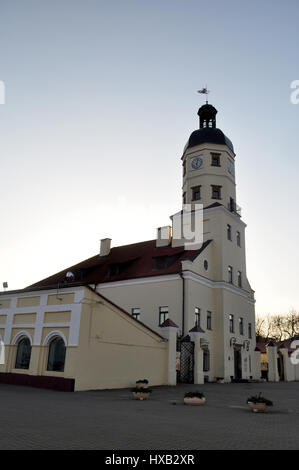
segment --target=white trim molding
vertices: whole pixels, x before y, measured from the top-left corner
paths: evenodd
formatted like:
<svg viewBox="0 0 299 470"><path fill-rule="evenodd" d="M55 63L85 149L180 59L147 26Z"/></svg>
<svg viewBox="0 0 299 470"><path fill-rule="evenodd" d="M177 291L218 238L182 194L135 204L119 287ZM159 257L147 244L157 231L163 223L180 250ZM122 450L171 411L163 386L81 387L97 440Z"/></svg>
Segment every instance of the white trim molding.
<svg viewBox="0 0 299 470"><path fill-rule="evenodd" d="M43 346L48 346L52 339L57 338L55 337L59 337L64 340L65 346L67 346L67 342L66 338L64 334L58 330L54 330L56 331L51 331L45 338L43 344Z"/></svg>
<svg viewBox="0 0 299 470"><path fill-rule="evenodd" d="M30 335L27 331L23 330L19 332L14 336L14 337L11 343L13 345L14 345L18 344L19 340L23 338L24 337L28 338L30 342L31 347L32 345L32 339Z"/></svg>

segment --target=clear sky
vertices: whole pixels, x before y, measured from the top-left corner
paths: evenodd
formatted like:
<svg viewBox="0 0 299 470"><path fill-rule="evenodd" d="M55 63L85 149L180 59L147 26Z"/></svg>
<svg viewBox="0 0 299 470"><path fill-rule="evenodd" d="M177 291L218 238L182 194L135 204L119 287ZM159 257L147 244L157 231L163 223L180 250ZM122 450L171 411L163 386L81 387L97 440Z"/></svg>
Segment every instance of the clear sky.
<svg viewBox="0 0 299 470"><path fill-rule="evenodd" d="M190 133L198 127L197 109L205 100L195 92L207 83L211 92L209 101L218 108L217 124L233 142L236 154L237 202L242 208L243 219L247 224L247 259L248 277L256 293L256 310L259 314L287 312L291 307L299 309L298 268L299 264L298 181L299 166L298 153L299 105L290 104L291 82L299 79L298 42L299 0L228 1L174 0L0 0L0 78L6 85L6 104L0 106L0 201L1 207L0 248L0 283L8 281L10 289L21 288L98 253L100 238L111 237L113 246L155 238L155 227L168 224L168 216L181 207L181 154Z"/></svg>

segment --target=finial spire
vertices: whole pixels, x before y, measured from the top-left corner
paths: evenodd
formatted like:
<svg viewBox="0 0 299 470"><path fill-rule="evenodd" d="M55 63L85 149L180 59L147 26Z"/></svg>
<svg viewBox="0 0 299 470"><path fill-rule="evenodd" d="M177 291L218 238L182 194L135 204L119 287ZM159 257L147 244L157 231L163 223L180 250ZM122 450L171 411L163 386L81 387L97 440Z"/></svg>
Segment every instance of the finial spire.
<svg viewBox="0 0 299 470"><path fill-rule="evenodd" d="M210 91L210 89L209 91L206 84L206 87L204 87L201 89L197 91L197 92L201 94L205 94L206 96L206 104L208 104L208 95Z"/></svg>

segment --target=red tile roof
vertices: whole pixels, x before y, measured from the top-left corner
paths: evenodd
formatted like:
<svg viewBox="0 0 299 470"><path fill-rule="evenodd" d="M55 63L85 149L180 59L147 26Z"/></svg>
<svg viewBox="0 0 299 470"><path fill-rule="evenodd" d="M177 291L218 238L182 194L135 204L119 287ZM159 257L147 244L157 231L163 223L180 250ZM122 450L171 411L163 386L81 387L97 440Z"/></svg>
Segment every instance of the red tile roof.
<svg viewBox="0 0 299 470"><path fill-rule="evenodd" d="M108 256L102 257L98 255L79 263L34 284L28 287L47 287L59 284L61 288L66 283L66 272L71 271L74 275L73 285L92 284L96 284L145 277L179 273L181 270L181 262L185 260L193 260L208 246L211 240L206 241L199 250L184 250L184 246L173 248L171 246L158 248L156 246L156 240L152 240L143 242L127 245L112 248Z"/></svg>

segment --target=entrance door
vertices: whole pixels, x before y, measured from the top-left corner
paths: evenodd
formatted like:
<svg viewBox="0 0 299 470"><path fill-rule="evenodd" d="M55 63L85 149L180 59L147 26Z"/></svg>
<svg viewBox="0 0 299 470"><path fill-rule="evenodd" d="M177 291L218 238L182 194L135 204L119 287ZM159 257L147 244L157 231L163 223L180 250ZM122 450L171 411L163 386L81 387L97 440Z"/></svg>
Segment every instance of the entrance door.
<svg viewBox="0 0 299 470"><path fill-rule="evenodd" d="M242 363L241 352L239 349L235 349L234 352L234 373L235 379L241 379L242 377Z"/></svg>
<svg viewBox="0 0 299 470"><path fill-rule="evenodd" d="M182 339L178 339L177 346L177 350L180 354L180 366L177 372L177 381L180 383L194 383L194 343L190 341L190 337L188 336Z"/></svg>

